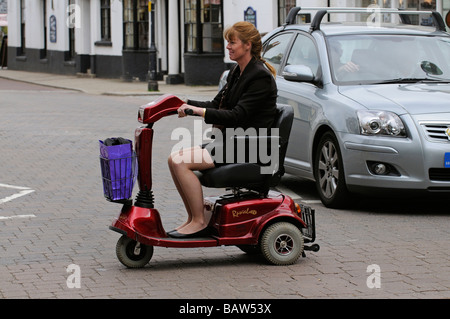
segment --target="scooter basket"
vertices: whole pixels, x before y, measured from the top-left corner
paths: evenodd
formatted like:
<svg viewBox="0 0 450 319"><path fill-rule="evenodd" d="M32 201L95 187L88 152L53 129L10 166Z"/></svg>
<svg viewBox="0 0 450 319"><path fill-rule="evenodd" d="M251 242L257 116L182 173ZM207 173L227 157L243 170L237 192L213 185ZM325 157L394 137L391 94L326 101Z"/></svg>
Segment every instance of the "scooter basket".
<svg viewBox="0 0 450 319"><path fill-rule="evenodd" d="M131 198L134 185L136 181L137 174L137 163L136 154L133 152L132 156L115 159L110 159L100 156L100 161L103 185L104 196L111 201L119 201Z"/></svg>

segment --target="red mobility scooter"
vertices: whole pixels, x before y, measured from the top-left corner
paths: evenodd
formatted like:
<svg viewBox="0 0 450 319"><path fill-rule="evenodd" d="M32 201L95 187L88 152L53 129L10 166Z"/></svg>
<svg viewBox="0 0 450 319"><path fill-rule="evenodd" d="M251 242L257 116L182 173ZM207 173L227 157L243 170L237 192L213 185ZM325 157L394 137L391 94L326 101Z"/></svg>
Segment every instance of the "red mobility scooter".
<svg viewBox="0 0 450 319"><path fill-rule="evenodd" d="M264 138L276 138L279 143L279 167L271 174L261 174L260 165L251 163L230 164L200 172L198 177L204 187L223 188L230 192L220 196L205 198L205 203L213 213L208 226L216 232L208 237L196 238L172 238L168 236L162 224L159 212L154 206L151 171L152 149L154 131L153 124L165 116L177 114L177 110L184 102L172 95L164 95L155 101L139 107L138 121L146 125L135 129L135 147L138 165L138 179L139 191L135 199L111 200L123 204L119 217L113 221L110 229L122 235L116 246L116 253L120 262L130 268L144 267L153 256L154 246L186 248L199 247L212 247L224 245L235 245L245 252L251 254L261 253L269 263L277 265L287 265L295 263L301 255L305 256L304 250L319 251L319 244L304 245L315 241L315 225L314 210L307 206L295 203L290 197L270 189L278 184L283 174L283 163L293 119L293 109L287 105L278 105L274 127L278 128L279 136L268 136Z"/></svg>

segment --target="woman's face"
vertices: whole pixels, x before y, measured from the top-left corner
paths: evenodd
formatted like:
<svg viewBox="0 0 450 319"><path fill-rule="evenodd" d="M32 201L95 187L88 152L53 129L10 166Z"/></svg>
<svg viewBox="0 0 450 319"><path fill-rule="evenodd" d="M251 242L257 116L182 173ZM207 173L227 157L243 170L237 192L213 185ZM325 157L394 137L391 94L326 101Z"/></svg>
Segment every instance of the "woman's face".
<svg viewBox="0 0 450 319"><path fill-rule="evenodd" d="M242 42L238 37L233 37L235 38L231 38L226 47L229 52L229 58L234 61L238 62L245 57L249 57L251 53L250 48L251 50L251 44Z"/></svg>

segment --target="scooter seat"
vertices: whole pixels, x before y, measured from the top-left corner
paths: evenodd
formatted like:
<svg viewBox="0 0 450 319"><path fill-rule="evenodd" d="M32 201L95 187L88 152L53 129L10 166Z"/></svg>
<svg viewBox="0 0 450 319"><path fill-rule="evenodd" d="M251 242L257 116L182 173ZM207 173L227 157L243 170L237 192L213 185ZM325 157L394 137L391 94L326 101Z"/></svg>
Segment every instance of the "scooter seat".
<svg viewBox="0 0 450 319"><path fill-rule="evenodd" d="M272 128L279 128L279 136L277 136L279 143L279 164L275 171L271 174L263 174L262 171L263 166L255 163L245 163L229 164L198 172L197 176L203 186L213 188L244 188L262 193L268 193L270 187L274 187L280 182L281 178L284 174L284 160L287 148L290 133L294 115L292 107L288 105L277 104L277 113Z"/></svg>
<svg viewBox="0 0 450 319"><path fill-rule="evenodd" d="M224 188L228 187L232 188L237 187L245 187L251 189L258 189L267 183L268 179L272 178L272 175L268 174L261 174L261 165L250 163L238 163L236 164L230 164L202 171L199 180L203 186L213 188Z"/></svg>

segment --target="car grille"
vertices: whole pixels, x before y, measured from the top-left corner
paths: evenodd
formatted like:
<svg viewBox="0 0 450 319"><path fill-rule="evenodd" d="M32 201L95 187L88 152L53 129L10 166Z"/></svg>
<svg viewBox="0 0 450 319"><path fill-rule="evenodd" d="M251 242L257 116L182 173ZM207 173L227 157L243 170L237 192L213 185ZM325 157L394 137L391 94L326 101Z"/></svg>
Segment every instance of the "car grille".
<svg viewBox="0 0 450 319"><path fill-rule="evenodd" d="M429 171L429 176L430 180L437 181L450 181L450 168L430 168Z"/></svg>
<svg viewBox="0 0 450 319"><path fill-rule="evenodd" d="M450 123L421 123L429 140L437 142L449 142L450 140L450 136L446 134L447 129L450 129Z"/></svg>

